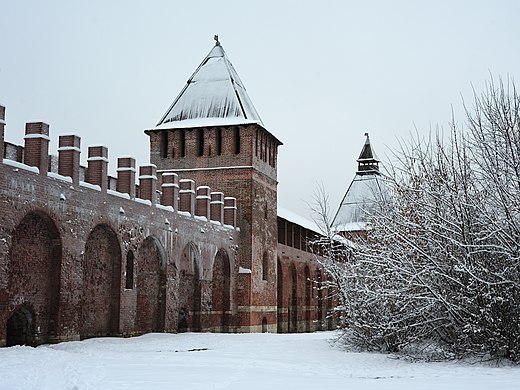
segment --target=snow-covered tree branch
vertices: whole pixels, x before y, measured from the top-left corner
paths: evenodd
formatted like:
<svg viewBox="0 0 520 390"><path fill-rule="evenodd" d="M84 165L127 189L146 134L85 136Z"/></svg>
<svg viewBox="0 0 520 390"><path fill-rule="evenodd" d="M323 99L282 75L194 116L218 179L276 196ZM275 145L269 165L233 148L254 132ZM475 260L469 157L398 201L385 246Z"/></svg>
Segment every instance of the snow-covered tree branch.
<svg viewBox="0 0 520 390"><path fill-rule="evenodd" d="M343 321L353 343L363 348L390 351L405 350L413 345L436 343L448 356L459 357L473 352L520 361L520 98L512 81L494 83L492 79L485 92L475 96L473 106L467 109L467 128L458 128L453 120L448 136L440 132L424 139L417 136L402 142L400 150L395 151L395 163L387 168L386 184L390 197L378 197L386 200L364 211L369 228L364 235L357 235L354 244L338 246L341 241L332 239L339 229L330 225L324 230L326 238L319 243L327 258L324 266L334 276L344 310ZM326 208L322 206L315 209L321 217Z"/></svg>

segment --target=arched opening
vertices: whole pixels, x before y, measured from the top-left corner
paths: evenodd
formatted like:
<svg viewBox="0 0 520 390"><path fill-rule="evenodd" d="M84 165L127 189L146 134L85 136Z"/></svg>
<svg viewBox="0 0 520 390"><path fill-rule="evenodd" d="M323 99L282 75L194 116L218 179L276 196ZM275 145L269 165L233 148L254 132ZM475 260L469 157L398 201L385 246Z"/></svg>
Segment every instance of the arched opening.
<svg viewBox="0 0 520 390"><path fill-rule="evenodd" d="M262 322L262 333L267 333L268 331L268 325L267 318L265 317L263 317Z"/></svg>
<svg viewBox="0 0 520 390"><path fill-rule="evenodd" d="M318 330L322 330L323 318L323 300L322 281L322 277L321 270L317 269L317 286L316 284L317 291L317 314L318 326Z"/></svg>
<svg viewBox="0 0 520 390"><path fill-rule="evenodd" d="M231 313L230 312L230 266L229 257L225 250L221 249L217 253L214 260L212 282L211 286L212 294L212 328L218 331L225 332L229 331Z"/></svg>
<svg viewBox="0 0 520 390"><path fill-rule="evenodd" d="M126 260L125 279L125 289L133 289L134 279L134 255L132 251L130 249L127 254Z"/></svg>
<svg viewBox="0 0 520 390"><path fill-rule="evenodd" d="M53 220L47 215L41 212L30 212L21 221L13 232L9 256L9 268L8 297L11 307L17 307L21 301L25 305L12 313L8 323L3 323L2 327L10 332L10 338L21 339L21 329L27 334L24 344L34 345L55 340L58 335L58 315L60 303L60 291L62 248L60 234ZM38 335L34 337L31 329L38 329Z"/></svg>
<svg viewBox="0 0 520 390"><path fill-rule="evenodd" d="M297 275L296 268L294 262L291 265L291 291L290 312L289 319L290 323L290 327L289 332L298 332L298 308L297 285Z"/></svg>
<svg viewBox="0 0 520 390"><path fill-rule="evenodd" d="M178 316L178 332L193 331L200 329L200 311L201 307L199 275L199 259L200 255L197 246L191 242L186 245L181 256L178 298L179 315Z"/></svg>
<svg viewBox="0 0 520 390"><path fill-rule="evenodd" d="M311 329L311 282L310 271L308 266L305 266L304 272L305 282L305 331L310 333Z"/></svg>
<svg viewBox="0 0 520 390"><path fill-rule="evenodd" d="M333 330L334 324L334 320L333 301L333 297L334 293L332 288L330 287L327 290L327 295L326 308L327 318L326 316L327 322L326 321L327 326L327 330ZM329 285L330 286L330 283L328 283Z"/></svg>
<svg viewBox="0 0 520 390"><path fill-rule="evenodd" d="M278 257L277 264L277 332L280 333L284 332L284 308L283 301L284 303L283 284L283 273L281 263Z"/></svg>
<svg viewBox="0 0 520 390"><path fill-rule="evenodd" d="M139 250L139 256L137 278L137 319L136 323L137 331L142 332L157 332L164 331L166 304L166 255L160 242L156 237L149 236L143 242Z"/></svg>
<svg viewBox="0 0 520 390"><path fill-rule="evenodd" d="M83 293L81 309L80 334L81 338L119 334L119 322L121 278L121 252L119 240L115 232L108 225L97 225L90 233L86 242L83 261Z"/></svg>
<svg viewBox="0 0 520 390"><path fill-rule="evenodd" d="M34 324L32 311L28 308L23 306L16 309L8 320L7 322L6 345L8 347L18 345L33 345Z"/></svg>

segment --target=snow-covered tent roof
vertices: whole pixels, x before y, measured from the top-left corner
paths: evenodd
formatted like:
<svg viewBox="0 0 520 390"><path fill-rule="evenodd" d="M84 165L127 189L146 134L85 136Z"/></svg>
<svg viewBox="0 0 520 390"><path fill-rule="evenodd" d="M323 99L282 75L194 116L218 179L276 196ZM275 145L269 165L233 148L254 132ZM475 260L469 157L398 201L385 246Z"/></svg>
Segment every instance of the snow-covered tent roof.
<svg viewBox="0 0 520 390"><path fill-rule="evenodd" d="M260 124L263 128L263 124L246 91L245 87L227 56L216 35L215 37L215 45L190 78L185 86L154 129L182 128L221 125L233 125L255 123Z"/></svg>
<svg viewBox="0 0 520 390"><path fill-rule="evenodd" d="M333 221L333 226L339 231L357 231L367 229L366 213L374 206L375 202L379 201L387 196L386 186L384 182L384 178L379 171L379 161L376 157L371 146L368 133L366 133L366 140L358 159L358 170L346 193L345 194Z"/></svg>

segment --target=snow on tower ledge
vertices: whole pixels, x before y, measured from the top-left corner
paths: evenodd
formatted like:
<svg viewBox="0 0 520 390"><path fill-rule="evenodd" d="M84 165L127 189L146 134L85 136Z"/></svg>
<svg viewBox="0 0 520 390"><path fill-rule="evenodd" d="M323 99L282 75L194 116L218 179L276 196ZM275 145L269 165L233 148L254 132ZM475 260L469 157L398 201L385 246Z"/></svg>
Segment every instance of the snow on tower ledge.
<svg viewBox="0 0 520 390"><path fill-rule="evenodd" d="M247 93L243 84L220 43L215 35L215 45L190 78L185 86L156 126L149 130L155 130L209 126L249 124L253 123L260 124L263 128L263 124Z"/></svg>

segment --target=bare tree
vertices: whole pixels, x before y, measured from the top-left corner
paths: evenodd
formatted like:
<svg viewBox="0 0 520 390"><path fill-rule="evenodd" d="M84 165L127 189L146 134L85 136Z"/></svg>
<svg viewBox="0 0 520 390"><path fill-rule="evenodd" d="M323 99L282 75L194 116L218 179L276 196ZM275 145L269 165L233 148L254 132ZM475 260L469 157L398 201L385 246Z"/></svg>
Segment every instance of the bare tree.
<svg viewBox="0 0 520 390"><path fill-rule="evenodd" d="M332 255L324 266L334 272L344 309L344 323L354 344L367 349L398 351L432 342L441 347L446 356L457 357L472 353L485 353L520 361L520 101L513 83L494 85L492 81L483 95L475 96L474 108L467 110L469 132L452 125L446 139L439 133L424 139L417 137L401 144L387 175L387 184L391 199L365 211L370 227L365 237L359 237L355 245L344 245L341 256L331 250L336 244L331 239L320 242ZM325 230L334 234L334 228Z"/></svg>

